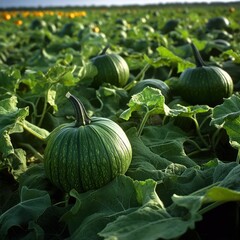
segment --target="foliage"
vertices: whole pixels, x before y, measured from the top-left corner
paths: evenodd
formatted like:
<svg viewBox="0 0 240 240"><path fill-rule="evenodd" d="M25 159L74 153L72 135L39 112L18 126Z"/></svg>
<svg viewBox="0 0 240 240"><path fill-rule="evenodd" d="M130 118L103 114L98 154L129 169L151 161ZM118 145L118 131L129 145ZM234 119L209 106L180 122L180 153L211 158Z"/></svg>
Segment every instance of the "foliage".
<svg viewBox="0 0 240 240"><path fill-rule="evenodd" d="M229 239L234 240L239 238L240 163L240 97L237 89L239 82L235 82L234 93L221 104L215 106L201 105L191 105L183 101L174 87L178 84L179 76L184 70L194 66L194 59L188 43L192 41L197 46L208 65L221 65L227 60L232 59L237 65L239 61L238 41L239 37L239 11L233 6L229 9L224 5L183 5L137 8L86 9L86 11L55 10L29 11L4 11L0 13L0 164L0 239L102 239L141 240L174 239ZM120 125L127 135L132 147L132 160L127 172L99 189L80 193L73 189L67 194L53 186L46 176L43 161L47 137L60 124L74 122L74 114L70 105L65 96L68 91L81 100L90 116L99 116L111 119ZM126 85L121 87L106 83L94 88L92 82L98 71L89 60L99 54L109 44L108 54L117 53L125 59L129 67L130 76ZM130 91L137 82L150 78L159 79L169 84L174 100L168 103L160 89L147 87L135 95L130 95ZM230 26L223 31L206 29L207 19L220 15L229 18ZM176 19L177 25L169 32L164 32L163 28L169 19ZM212 43L221 37L228 40L231 50Z"/></svg>

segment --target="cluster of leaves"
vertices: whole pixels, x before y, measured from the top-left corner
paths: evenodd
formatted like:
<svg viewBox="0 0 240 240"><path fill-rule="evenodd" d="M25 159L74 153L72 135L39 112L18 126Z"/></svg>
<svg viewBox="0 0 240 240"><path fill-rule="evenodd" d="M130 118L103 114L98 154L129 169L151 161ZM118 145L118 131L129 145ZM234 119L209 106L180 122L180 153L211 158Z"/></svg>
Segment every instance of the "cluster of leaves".
<svg viewBox="0 0 240 240"><path fill-rule="evenodd" d="M60 28L52 33L47 25L39 29L27 29L27 25L21 27L13 26L8 23L2 23L3 30L0 37L4 51L0 56L1 61L0 78L0 188L0 233L1 239L135 239L207 239L207 235L229 239L237 239L239 233L235 226L239 227L237 220L239 215L240 183L239 151L240 147L240 97L237 91L220 105L213 108L206 105L185 105L176 95L175 104L167 104L164 97L159 89L148 87L131 97L128 91L135 82L140 81L152 73L152 69L163 69L167 71L167 82L173 85L172 79L185 69L195 65L190 61L185 44L177 46L169 36L141 30L144 15L146 19L151 9L138 11L138 22L132 27L124 25L128 32L128 38L123 40L120 35L113 36L107 35L120 14L131 21L132 13L114 10L107 13L102 13L102 21L96 22L106 34L93 32L89 21L94 19L90 12L80 23L74 22L72 32L64 32L64 25L70 19L49 19L48 24L55 24ZM80 98L91 115L108 117L119 123L127 134L133 149L132 162L126 174L118 177L112 182L100 189L80 194L73 189L67 196L54 187L45 176L43 158L46 137L59 124L73 121L71 107L64 96L69 91ZM125 56L129 64L132 80L123 89L105 83L96 90L90 85L97 71L87 60L101 51L109 41L111 48ZM214 233L213 226L205 217L213 211L216 215L219 211L221 216L231 214L228 223L220 227ZM156 41L161 46L139 49L128 41L146 36L148 43ZM199 26L197 21L195 27L188 32L180 27L178 31L185 41L190 34L194 37ZM229 56L238 59L239 55L234 51L225 51L221 57ZM197 11L189 14L189 21L192 25L196 19ZM204 46L205 41L194 40L198 46ZM172 10L166 10L165 19L172 15ZM16 30L9 33L10 26ZM111 17L113 22L106 24Z"/></svg>

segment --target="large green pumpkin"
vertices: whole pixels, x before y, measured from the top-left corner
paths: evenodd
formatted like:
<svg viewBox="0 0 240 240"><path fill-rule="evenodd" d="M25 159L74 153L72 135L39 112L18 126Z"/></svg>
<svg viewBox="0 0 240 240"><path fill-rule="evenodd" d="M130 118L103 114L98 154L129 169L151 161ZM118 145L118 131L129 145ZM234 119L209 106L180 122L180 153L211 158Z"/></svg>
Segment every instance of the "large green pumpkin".
<svg viewBox="0 0 240 240"><path fill-rule="evenodd" d="M123 87L127 82L129 78L129 67L127 63L123 57L118 54L113 53L109 54L106 54L106 49L100 54L90 60L97 69L98 74L94 77L93 81L93 85L94 87L98 87L104 83L109 83L118 87Z"/></svg>
<svg viewBox="0 0 240 240"><path fill-rule="evenodd" d="M191 104L205 104L210 106L214 106L222 103L224 98L227 98L231 96L233 92L233 82L230 76L227 72L220 68L215 66L206 66L200 55L199 51L194 44L191 44L195 58L196 63L196 67L187 69L180 75L178 85L178 91L183 99Z"/></svg>
<svg viewBox="0 0 240 240"><path fill-rule="evenodd" d="M226 29L228 28L230 24L229 20L225 17L221 16L217 17L210 18L206 24L206 28L209 30L216 29Z"/></svg>
<svg viewBox="0 0 240 240"><path fill-rule="evenodd" d="M80 192L84 192L90 190L99 188L105 185L111 181L117 176L126 172L130 164L132 157L132 150L131 145L125 133L119 125L109 119L100 117L95 117L89 118L80 100L69 93L66 95L73 104L76 116L76 122L63 124L56 128L47 138L47 145L44 154L44 165L47 176L54 185L66 192L69 192L73 188Z"/></svg>

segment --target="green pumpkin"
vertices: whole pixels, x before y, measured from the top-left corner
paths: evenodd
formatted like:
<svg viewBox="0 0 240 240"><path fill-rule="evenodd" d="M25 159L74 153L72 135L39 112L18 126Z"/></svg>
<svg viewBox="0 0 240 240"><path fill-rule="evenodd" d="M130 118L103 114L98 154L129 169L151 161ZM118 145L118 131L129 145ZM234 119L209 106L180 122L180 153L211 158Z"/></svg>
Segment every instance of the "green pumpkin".
<svg viewBox="0 0 240 240"><path fill-rule="evenodd" d="M162 33L165 34L170 33L168 32L174 31L179 24L179 20L177 19L172 19L167 21L162 29Z"/></svg>
<svg viewBox="0 0 240 240"><path fill-rule="evenodd" d="M123 87L127 82L129 78L129 68L127 62L124 60L125 59L118 54L111 53L113 54L107 54L104 52L108 49L105 49L101 54L91 59L91 61L95 67L96 67L98 72L96 76L94 77L93 81L93 85L94 87L98 87L104 83L109 83L118 87Z"/></svg>
<svg viewBox="0 0 240 240"><path fill-rule="evenodd" d="M94 189L100 188L110 182L117 176L126 172L130 164L132 157L132 150L131 145L125 133L120 126L111 120L106 118L96 117L89 118L83 105L78 99L69 93L66 95L74 106L76 117L76 122L63 124L53 130L51 134L48 136L46 148L44 154L44 167L47 176L54 185L68 193L71 189L75 189L79 192L83 192Z"/></svg>
<svg viewBox="0 0 240 240"><path fill-rule="evenodd" d="M180 95L183 99L191 104L205 104L210 106L214 106L222 103L224 98L227 98L231 96L233 92L233 82L230 76L227 72L220 68L215 66L206 66L202 59L198 50L194 44L191 44L193 51L196 63L196 67L187 69L180 75L178 85L178 91Z"/></svg>
<svg viewBox="0 0 240 240"><path fill-rule="evenodd" d="M235 90L239 90L240 86L240 64L236 62L235 62L232 60L228 60L222 63L222 68L227 72L228 72L232 79L234 84L234 88Z"/></svg>
<svg viewBox="0 0 240 240"><path fill-rule="evenodd" d="M206 28L209 30L216 29L226 29L228 28L230 24L229 20L225 17L219 16L220 17L216 17L210 18L206 24Z"/></svg>

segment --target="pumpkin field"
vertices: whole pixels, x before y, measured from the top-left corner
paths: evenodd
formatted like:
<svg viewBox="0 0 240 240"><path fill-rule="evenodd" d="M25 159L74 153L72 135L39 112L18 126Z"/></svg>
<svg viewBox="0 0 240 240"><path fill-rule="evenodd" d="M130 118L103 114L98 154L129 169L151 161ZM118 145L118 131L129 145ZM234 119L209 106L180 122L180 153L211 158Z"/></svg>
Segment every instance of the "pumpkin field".
<svg viewBox="0 0 240 240"><path fill-rule="evenodd" d="M0 9L0 240L64 240L158 240L162 239L179 240L235 240L240 239L240 45L240 2L220 4L172 4L119 7L77 7Z"/></svg>

